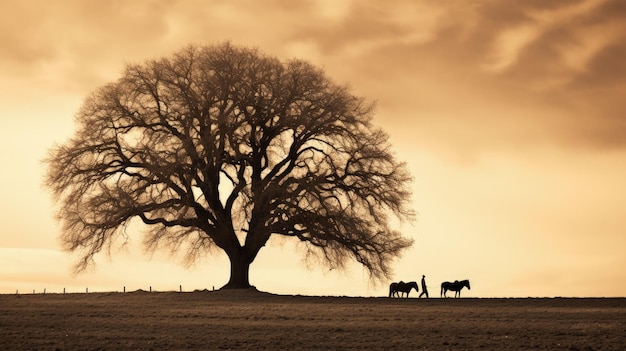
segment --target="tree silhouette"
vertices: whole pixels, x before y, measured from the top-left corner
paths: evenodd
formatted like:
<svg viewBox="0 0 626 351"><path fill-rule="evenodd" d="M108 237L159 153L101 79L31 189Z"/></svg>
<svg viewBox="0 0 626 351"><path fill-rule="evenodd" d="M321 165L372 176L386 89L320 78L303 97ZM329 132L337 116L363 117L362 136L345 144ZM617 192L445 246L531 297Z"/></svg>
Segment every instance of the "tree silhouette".
<svg viewBox="0 0 626 351"><path fill-rule="evenodd" d="M255 50L224 43L213 46L188 46L171 57L128 66L120 79L101 88L87 98L76 117L77 131L65 144L53 147L46 161L48 168L46 183L59 203L58 217L62 223L61 237L65 250L80 253L75 269L80 271L91 265L96 254L130 238L127 228L135 218L147 225L144 242L148 251L165 245L191 263L200 255L218 247L225 252L231 262L230 279L224 288L249 288L249 266L272 235L292 237L304 243L306 258L317 258L329 268L343 268L352 258L361 263L375 280L389 276L391 261L413 242L390 228L389 215L410 220L415 216L408 205L410 176L404 164L396 161L391 152L387 135L371 125L373 105L351 94L348 88L334 83L319 69L302 60L281 61Z"/></svg>

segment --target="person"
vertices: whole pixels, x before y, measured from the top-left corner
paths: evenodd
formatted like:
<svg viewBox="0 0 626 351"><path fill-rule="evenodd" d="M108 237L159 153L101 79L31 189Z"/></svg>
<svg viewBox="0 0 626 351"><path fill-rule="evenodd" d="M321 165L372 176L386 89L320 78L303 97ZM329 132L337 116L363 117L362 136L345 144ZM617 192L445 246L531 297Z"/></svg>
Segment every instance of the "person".
<svg viewBox="0 0 626 351"><path fill-rule="evenodd" d="M421 281L422 291L418 297L418 298L422 298L420 297L425 294L427 299L429 296L425 280L425 275L423 275Z"/></svg>

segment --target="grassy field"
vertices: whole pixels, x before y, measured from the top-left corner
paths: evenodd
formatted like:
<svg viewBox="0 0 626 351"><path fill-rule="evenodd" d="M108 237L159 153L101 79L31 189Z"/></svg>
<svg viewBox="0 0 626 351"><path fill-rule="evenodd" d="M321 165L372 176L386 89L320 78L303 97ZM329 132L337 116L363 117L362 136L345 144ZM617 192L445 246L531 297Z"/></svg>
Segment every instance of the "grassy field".
<svg viewBox="0 0 626 351"><path fill-rule="evenodd" d="M626 299L413 299L281 296L251 291L199 291L186 293L151 293L145 292L70 294L0 295L0 350L198 350L231 349L276 350L280 349L383 350L623 350L626 344Z"/></svg>

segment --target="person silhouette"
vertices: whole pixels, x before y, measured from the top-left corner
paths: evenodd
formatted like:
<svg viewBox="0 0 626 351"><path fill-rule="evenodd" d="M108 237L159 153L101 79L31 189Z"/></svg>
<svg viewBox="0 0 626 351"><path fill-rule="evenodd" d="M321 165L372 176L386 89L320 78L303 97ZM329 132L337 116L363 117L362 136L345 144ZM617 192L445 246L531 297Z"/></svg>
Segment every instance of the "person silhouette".
<svg viewBox="0 0 626 351"><path fill-rule="evenodd" d="M425 275L423 275L421 281L422 291L418 297L418 298L422 298L420 297L425 294L427 299L429 296L425 280Z"/></svg>

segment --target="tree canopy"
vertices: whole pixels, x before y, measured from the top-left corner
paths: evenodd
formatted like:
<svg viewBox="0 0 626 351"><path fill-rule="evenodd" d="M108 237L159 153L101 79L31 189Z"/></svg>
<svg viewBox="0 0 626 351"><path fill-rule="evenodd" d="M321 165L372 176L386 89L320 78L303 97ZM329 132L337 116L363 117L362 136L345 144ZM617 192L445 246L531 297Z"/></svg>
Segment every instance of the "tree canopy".
<svg viewBox="0 0 626 351"><path fill-rule="evenodd" d="M389 276L391 261L413 242L390 227L390 216L411 220L415 216L409 206L411 177L404 163L397 161L391 151L387 134L372 124L374 104L352 94L347 86L333 83L322 70L303 60L280 61L257 50L224 43L211 46L189 46L166 58L128 65L119 79L98 89L87 98L76 117L77 131L69 141L50 149L46 182L58 203L58 217L62 224L61 238L66 250L81 255L76 267L79 271L92 264L94 256L117 242L129 240L131 234L126 229L134 218L145 224L144 240L147 250L165 246L191 260L216 248L223 250L232 262L228 288L249 288L249 266L272 235L291 237L302 242L307 257L316 257L329 268L344 268L347 262L355 260L363 265L375 280Z"/></svg>

